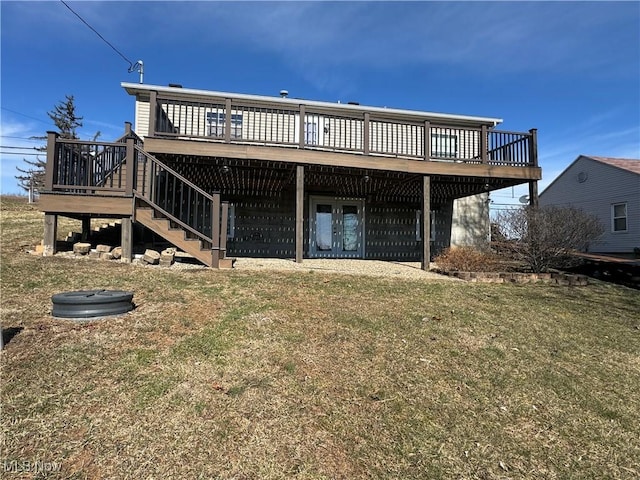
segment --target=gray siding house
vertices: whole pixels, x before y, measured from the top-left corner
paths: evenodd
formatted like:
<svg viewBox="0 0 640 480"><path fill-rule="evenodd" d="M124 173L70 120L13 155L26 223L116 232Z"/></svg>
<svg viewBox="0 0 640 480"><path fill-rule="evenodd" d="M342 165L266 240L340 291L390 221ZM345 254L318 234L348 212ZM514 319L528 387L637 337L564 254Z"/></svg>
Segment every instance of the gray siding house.
<svg viewBox="0 0 640 480"><path fill-rule="evenodd" d="M597 216L601 221L605 230L603 234L591 248L591 252L604 253L627 254L633 253L635 248L640 248L640 160L589 156L581 155L565 170L540 194L539 201L540 205L574 206Z"/></svg>

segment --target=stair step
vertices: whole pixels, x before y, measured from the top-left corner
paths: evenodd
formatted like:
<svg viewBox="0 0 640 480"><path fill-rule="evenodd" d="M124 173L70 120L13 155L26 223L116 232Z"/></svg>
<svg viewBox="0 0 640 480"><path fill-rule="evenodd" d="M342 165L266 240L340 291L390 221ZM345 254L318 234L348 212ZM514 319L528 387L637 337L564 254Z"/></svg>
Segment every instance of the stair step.
<svg viewBox="0 0 640 480"><path fill-rule="evenodd" d="M198 238L186 238L187 232L181 228L172 228L169 219L156 217L152 208L136 207L136 220L166 240L208 266L212 266L213 261L211 250L202 248L202 241ZM220 268L232 268L233 262L229 259L224 259L220 261Z"/></svg>

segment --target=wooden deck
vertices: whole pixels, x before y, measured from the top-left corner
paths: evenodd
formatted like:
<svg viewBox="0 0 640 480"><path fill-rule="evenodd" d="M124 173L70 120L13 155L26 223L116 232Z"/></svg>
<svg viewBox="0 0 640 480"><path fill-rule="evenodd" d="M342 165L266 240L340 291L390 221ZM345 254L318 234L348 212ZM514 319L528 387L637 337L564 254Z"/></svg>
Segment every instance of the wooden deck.
<svg viewBox="0 0 640 480"><path fill-rule="evenodd" d="M45 245L55 248L55 224L57 214L81 218L96 216L123 218L123 250L130 256L131 223L137 221L210 266L222 266L226 255L227 198L266 198L286 194L295 205L295 258L301 262L304 254L305 206L310 194L365 199L374 204L401 203L423 213L458 199L528 182L532 205L537 202L537 181L542 178L537 158L537 130L522 133L495 130L496 119L434 114L368 107L190 91L133 84L125 88L137 97L136 116L144 141L127 125L124 136L114 142L91 142L63 139L51 132L48 139L45 187L41 193L41 207L45 214ZM419 238L431 238L429 221L421 221ZM423 266L427 267L431 252L428 240L422 245Z"/></svg>

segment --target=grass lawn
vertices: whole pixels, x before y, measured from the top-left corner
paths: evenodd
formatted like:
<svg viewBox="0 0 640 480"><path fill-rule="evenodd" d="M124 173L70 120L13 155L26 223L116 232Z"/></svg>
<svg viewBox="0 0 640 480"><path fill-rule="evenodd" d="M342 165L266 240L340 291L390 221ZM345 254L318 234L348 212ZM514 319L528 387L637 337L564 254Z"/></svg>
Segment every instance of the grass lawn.
<svg viewBox="0 0 640 480"><path fill-rule="evenodd" d="M623 287L599 282L586 287L409 281L395 278L359 277L313 272L258 272L170 269L79 259L35 257L22 252L21 244L41 240L43 215L23 200L2 198L1 288L2 327L22 328L1 354L1 457L6 472L25 461L59 471L7 473L5 478L124 479L348 479L371 478L418 479L631 479L640 477L640 292ZM96 288L132 290L137 308L125 316L82 324L50 317L51 295L63 291ZM58 228L62 237L73 227L71 220Z"/></svg>

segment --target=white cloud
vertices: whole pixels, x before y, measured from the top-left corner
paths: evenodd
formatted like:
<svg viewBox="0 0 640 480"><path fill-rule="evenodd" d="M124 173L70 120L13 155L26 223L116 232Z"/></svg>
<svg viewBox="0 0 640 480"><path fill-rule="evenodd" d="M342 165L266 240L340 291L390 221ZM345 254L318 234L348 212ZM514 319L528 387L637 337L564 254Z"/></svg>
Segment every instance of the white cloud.
<svg viewBox="0 0 640 480"><path fill-rule="evenodd" d="M472 3L448 2L358 2L354 3L286 2L282 3L201 4L189 12L181 11L182 16L198 15L201 23L195 18L195 28L212 42L228 39L253 44L255 48L279 53L292 62L305 68L359 65L393 68L408 64L436 63L459 66L477 73L490 72L546 71L553 68L563 71L607 68L609 73L625 67L617 63L622 53L609 48L621 38L616 27L625 22L633 22L633 5L592 4L575 2L521 3L492 2ZM639 48L629 44L624 46L627 51Z"/></svg>

